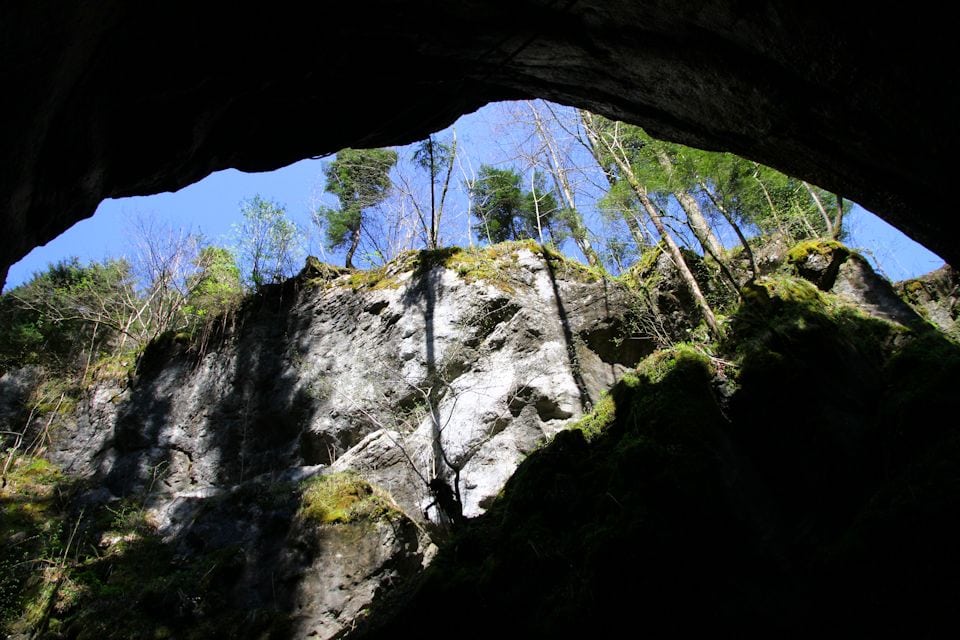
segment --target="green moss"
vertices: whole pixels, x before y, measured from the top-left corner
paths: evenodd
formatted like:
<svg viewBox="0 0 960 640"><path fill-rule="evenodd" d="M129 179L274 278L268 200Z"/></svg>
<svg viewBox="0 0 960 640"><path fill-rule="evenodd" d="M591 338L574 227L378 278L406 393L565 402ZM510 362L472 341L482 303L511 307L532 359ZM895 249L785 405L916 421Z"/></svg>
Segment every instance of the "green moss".
<svg viewBox="0 0 960 640"><path fill-rule="evenodd" d="M899 336L909 332L899 325L869 316L833 295L821 291L813 284L803 278L780 275L760 278L742 290L743 302L730 322L732 330L722 346L730 355L742 360L748 360L747 366L786 355L792 356L803 340L820 340L816 347L834 351L842 345L868 353L875 351L877 355Z"/></svg>
<svg viewBox="0 0 960 640"><path fill-rule="evenodd" d="M64 478L58 467L44 458L23 456L15 458L11 465L11 470L7 476L8 489L18 492L39 493L44 494Z"/></svg>
<svg viewBox="0 0 960 640"><path fill-rule="evenodd" d="M343 280L336 280L355 290L375 290L397 288L404 284L403 274L413 271L415 277L426 269L439 266L449 269L468 282L480 282L489 283L507 293L515 293L516 269L519 250L525 250L549 259L557 268L582 281L595 281L606 276L602 269L588 267L565 257L548 247L542 247L531 240L505 242L480 248L465 249L457 247L449 247L432 250L419 250L406 251L384 266L366 270L353 271ZM329 284L329 279L322 279L323 284Z"/></svg>
<svg viewBox="0 0 960 640"><path fill-rule="evenodd" d="M645 289L650 290L656 283L659 277L656 267L660 257L666 248L660 243L643 251L636 262L616 279L632 290Z"/></svg>
<svg viewBox="0 0 960 640"><path fill-rule="evenodd" d="M298 277L308 283L314 285L335 279L349 272L349 270L343 267L339 267L320 261L316 256L308 256L305 261L305 265Z"/></svg>
<svg viewBox="0 0 960 640"><path fill-rule="evenodd" d="M354 271L346 278L345 285L354 290L377 290L390 288L394 288L399 285L395 278L389 276L386 267L373 268L375 269Z"/></svg>
<svg viewBox="0 0 960 640"><path fill-rule="evenodd" d="M27 405L38 415L48 415L52 413L62 416L72 415L82 391L79 381L69 377L52 376L44 379L32 390Z"/></svg>
<svg viewBox="0 0 960 640"><path fill-rule="evenodd" d="M0 492L3 519L0 523L0 535L7 537L23 537L39 530L50 531L57 524L55 508L56 488L62 480L62 474L55 466L43 459L15 455L3 479L5 485ZM7 454L2 461L6 462Z"/></svg>
<svg viewBox="0 0 960 640"><path fill-rule="evenodd" d="M341 472L318 476L305 483L299 514L301 518L325 524L350 523L361 521L372 521L395 518L399 515L399 511L390 498L381 491L376 489L354 472Z"/></svg>
<svg viewBox="0 0 960 640"><path fill-rule="evenodd" d="M701 364L710 370L711 362L703 347L694 343L679 343L668 348L659 350L646 358L637 367L637 374L646 377L652 384L661 383L678 365L693 363Z"/></svg>
<svg viewBox="0 0 960 640"><path fill-rule="evenodd" d="M584 416L568 427L568 429L581 431L588 440L592 440L598 436L612 424L616 418L616 405L610 393L604 393L594 405L592 411Z"/></svg>
<svg viewBox="0 0 960 640"><path fill-rule="evenodd" d="M790 263L799 263L803 261L811 254L817 254L821 256L830 256L837 252L849 253L848 249L838 241L830 239L811 239L799 243L790 249L787 254L787 258Z"/></svg>
<svg viewBox="0 0 960 640"><path fill-rule="evenodd" d="M59 577L59 570L54 566L62 552L62 515L59 508L59 488L64 479L58 468L41 458L14 455L3 479L5 484L0 491L0 617L0 632L22 633L30 631L42 616L54 585ZM9 454L4 454L3 463L7 460Z"/></svg>
<svg viewBox="0 0 960 640"><path fill-rule="evenodd" d="M490 284L507 293L515 293L513 270L516 266L517 252L520 248L529 248L529 243L511 242L506 242L482 248L458 249L449 253L443 260L444 267L452 270L461 278L468 282L481 282Z"/></svg>
<svg viewBox="0 0 960 640"><path fill-rule="evenodd" d="M598 282L611 277L602 266L587 265L567 257L551 246L545 245L535 245L531 250L545 259L550 260L556 269L567 277L586 283Z"/></svg>
<svg viewBox="0 0 960 640"><path fill-rule="evenodd" d="M371 269L350 271L344 280L336 279L337 283L343 283L348 287L356 291L360 290L373 291L398 288L403 285L405 281L402 277L405 273L418 270L423 262L422 254L426 254L429 252L412 250L402 253L385 265Z"/></svg>
<svg viewBox="0 0 960 640"><path fill-rule="evenodd" d="M914 294L918 294L925 291L924 285L922 281L916 279L910 280L904 283L904 289L909 292Z"/></svg>
<svg viewBox="0 0 960 640"><path fill-rule="evenodd" d="M121 354L104 356L92 363L88 370L83 384L87 387L103 382L114 383L124 383L133 375L139 355L139 351L130 351ZM175 339L185 341L192 339L190 334L176 334Z"/></svg>
<svg viewBox="0 0 960 640"><path fill-rule="evenodd" d="M646 358L637 366L636 371L625 375L609 392L603 394L594 406L593 410L567 428L582 432L589 442L602 434L622 416L618 414L618 408L629 407L645 394L638 393L641 388L647 388L651 385L659 385L679 370L689 368L702 369L709 378L714 371L710 357L705 352L703 346L691 343L681 343L668 348L659 350Z"/></svg>

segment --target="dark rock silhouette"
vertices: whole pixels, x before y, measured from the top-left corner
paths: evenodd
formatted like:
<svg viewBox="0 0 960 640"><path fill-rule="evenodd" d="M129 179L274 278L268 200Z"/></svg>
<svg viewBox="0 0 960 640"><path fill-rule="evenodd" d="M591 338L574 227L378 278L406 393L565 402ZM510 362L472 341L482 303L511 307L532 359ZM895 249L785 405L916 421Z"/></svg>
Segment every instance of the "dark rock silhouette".
<svg viewBox="0 0 960 640"><path fill-rule="evenodd" d="M152 5L114 1L70 6L43 0L6 6L0 14L2 76L7 95L0 158L0 206L5 234L0 251L0 281L11 263L92 213L101 199L178 189L222 168L263 171L347 147L369 147L412 142L493 100L542 97L641 125L655 135L690 145L736 152L858 201L953 263L960 259L960 220L950 212L960 96L951 81L959 44L945 11L862 10L859 6L833 6L829 12L811 3L756 5L720 0L680 8L674 3L595 0L449 3L376 1L325 6L320 34L314 8L264 7L252 13L176 3Z"/></svg>

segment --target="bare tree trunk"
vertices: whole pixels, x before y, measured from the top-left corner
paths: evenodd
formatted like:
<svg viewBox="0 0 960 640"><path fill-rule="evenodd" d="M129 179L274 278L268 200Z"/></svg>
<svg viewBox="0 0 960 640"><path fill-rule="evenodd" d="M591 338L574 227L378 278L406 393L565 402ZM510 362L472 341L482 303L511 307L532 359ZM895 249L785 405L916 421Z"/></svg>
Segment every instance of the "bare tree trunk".
<svg viewBox="0 0 960 640"><path fill-rule="evenodd" d="M457 149L457 144L456 131L454 128L450 153L450 157L446 159L448 160L446 175L445 175L438 209L435 217L434 226L435 233L432 239L433 248L439 248L440 244L440 226L446 199L453 171L453 166L456 159Z"/></svg>
<svg viewBox="0 0 960 640"><path fill-rule="evenodd" d="M428 239L428 249L436 249L437 221L437 215L435 199L435 180L436 172L433 137L431 135L428 139L430 182L431 212L431 224Z"/></svg>
<svg viewBox="0 0 960 640"><path fill-rule="evenodd" d="M541 222L541 217L539 201L536 191L536 186L535 173L531 173L531 191L535 212L538 237L538 241L540 245L544 244L543 232Z"/></svg>
<svg viewBox="0 0 960 640"><path fill-rule="evenodd" d="M755 163L755 171L753 176L760 187L764 195L778 229L783 236L790 241L794 241L794 236L784 228L778 211L766 186L759 176L760 165ZM800 215L800 219L806 228L807 233L809 237L816 237L817 233L804 217Z"/></svg>
<svg viewBox="0 0 960 640"><path fill-rule="evenodd" d="M739 295L739 283L725 260L722 256L712 253L709 248L704 246L705 256L708 255L713 258L724 277L726 281L726 283L733 293ZM693 233L693 229L688 220L686 225Z"/></svg>
<svg viewBox="0 0 960 640"><path fill-rule="evenodd" d="M99 326L99 322L95 322L94 325L85 365L81 380L86 380L92 360L96 337Z"/></svg>
<svg viewBox="0 0 960 640"><path fill-rule="evenodd" d="M838 240L842 233L842 228L844 213L843 197L837 192L835 196L837 200L837 211L833 226L833 239Z"/></svg>
<svg viewBox="0 0 960 640"><path fill-rule="evenodd" d="M711 255L719 262L722 258L723 247L704 216L700 207L693 195L681 189L678 189L672 192L685 213L692 231L702 247L705 253ZM674 167L672 161L666 152L659 149L656 154L658 162L668 177L672 177L674 173Z"/></svg>
<svg viewBox="0 0 960 640"><path fill-rule="evenodd" d="M736 234L749 260L752 275L750 281L755 280L758 276L758 270L754 255L748 241L739 226L726 209L717 199L704 183L700 182L700 186L711 201L716 209L720 212Z"/></svg>
<svg viewBox="0 0 960 640"><path fill-rule="evenodd" d="M814 202L817 209L821 215L828 235L832 237L834 236L834 230L832 222L824 207L821 200L813 187L805 181L801 181L803 185Z"/></svg>
<svg viewBox="0 0 960 640"><path fill-rule="evenodd" d="M357 249L361 239L361 226L358 225L351 233L351 244L346 254L345 267L349 269L354 268L352 261L352 259Z"/></svg>
<svg viewBox="0 0 960 640"><path fill-rule="evenodd" d="M611 188L616 184L616 179L604 166L598 148L599 143L593 130L588 124L586 119L590 116L589 112L581 110L580 115L587 137L587 141L583 141L578 135L581 144L587 148L594 160L601 169ZM639 251L649 244L648 239L641 227L639 221L628 210L624 209L621 214L628 229Z"/></svg>
<svg viewBox="0 0 960 640"><path fill-rule="evenodd" d="M527 102L533 116L536 129L548 152L548 158L552 176L559 192L563 197L569 213L567 217L568 227L575 242L591 266L600 266L600 261L588 238L587 230L576 207L574 192L569 180L566 167L562 164L555 140L544 124L541 115L532 102Z"/></svg>
<svg viewBox="0 0 960 640"><path fill-rule="evenodd" d="M640 227L640 224L636 217L632 215L629 211L623 210L621 213L627 227L637 247L638 251L649 244L649 240L644 234Z"/></svg>
<svg viewBox="0 0 960 640"><path fill-rule="evenodd" d="M474 231L471 224L471 220L473 215L474 195L474 190L476 182L476 176L471 163L469 174L462 161L461 156L455 154L454 156L460 171L460 184L465 187L467 200L466 223L466 231L468 242L468 246L472 249L474 245L473 236Z"/></svg>
<svg viewBox="0 0 960 640"><path fill-rule="evenodd" d="M618 140L611 142L600 136L593 126L592 113L580 112L585 115L584 122L588 129L594 129L591 137L604 146L618 167L639 200L664 242L681 276L702 314L712 334L718 339L724 335L707 301L686 262L679 247L664 225L661 214L650 200L646 189L637 178Z"/></svg>
<svg viewBox="0 0 960 640"><path fill-rule="evenodd" d="M659 212L650 200L644 188L633 177L631 184L658 232L666 244L671 255L684 281L698 305L711 332L717 338L721 338L723 334L707 301L686 262L679 247L665 227Z"/></svg>

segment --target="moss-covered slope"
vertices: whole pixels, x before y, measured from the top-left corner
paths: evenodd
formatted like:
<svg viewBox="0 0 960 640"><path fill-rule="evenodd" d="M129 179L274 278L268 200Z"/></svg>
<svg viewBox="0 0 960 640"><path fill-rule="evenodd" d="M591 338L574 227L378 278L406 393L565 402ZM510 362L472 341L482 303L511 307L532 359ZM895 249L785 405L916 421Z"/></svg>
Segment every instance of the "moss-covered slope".
<svg viewBox="0 0 960 640"><path fill-rule="evenodd" d="M953 389L960 373L960 349L934 330L914 330L865 316L799 278L763 278L749 289L718 357L688 345L654 355L599 404L595 415L528 459L511 480L499 502L442 552L415 591L382 603L365 634L378 638L426 622L464 637L602 637L627 629L656 637L708 632L715 637L808 637L825 634L938 636L948 631L960 592L960 491L960 432L955 421L960 401Z"/></svg>

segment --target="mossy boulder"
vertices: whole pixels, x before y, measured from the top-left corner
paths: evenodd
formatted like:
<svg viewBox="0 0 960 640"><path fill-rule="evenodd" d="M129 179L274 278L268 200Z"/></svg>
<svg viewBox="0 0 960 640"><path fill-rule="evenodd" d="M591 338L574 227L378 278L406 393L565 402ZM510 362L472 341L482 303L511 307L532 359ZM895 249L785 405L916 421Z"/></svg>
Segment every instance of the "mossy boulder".
<svg viewBox="0 0 960 640"><path fill-rule="evenodd" d="M960 341L960 327L956 321L960 314L960 278L957 271L948 266L943 267L920 277L899 282L894 285L897 293L903 299L920 315L946 333L956 341Z"/></svg>
<svg viewBox="0 0 960 640"><path fill-rule="evenodd" d="M306 482L303 488L302 499L299 515L302 519L323 524L343 524L364 521L387 520L401 516L399 510L382 490L377 489L354 472L339 472L318 476Z"/></svg>
<svg viewBox="0 0 960 640"><path fill-rule="evenodd" d="M314 256L308 256L305 261L305 265L296 278L303 281L314 284L331 281L351 271L342 267L338 267L321 261Z"/></svg>
<svg viewBox="0 0 960 640"><path fill-rule="evenodd" d="M800 276L812 282L823 291L829 291L833 286L840 267L852 252L836 240L818 239L812 239L800 243L792 247L787 254L787 263L793 267Z"/></svg>

